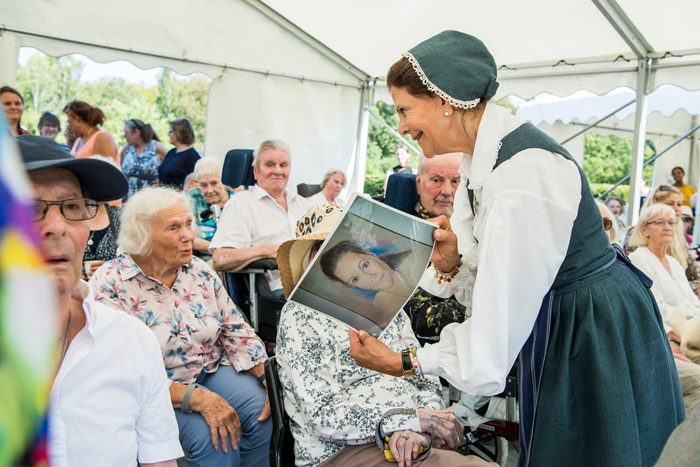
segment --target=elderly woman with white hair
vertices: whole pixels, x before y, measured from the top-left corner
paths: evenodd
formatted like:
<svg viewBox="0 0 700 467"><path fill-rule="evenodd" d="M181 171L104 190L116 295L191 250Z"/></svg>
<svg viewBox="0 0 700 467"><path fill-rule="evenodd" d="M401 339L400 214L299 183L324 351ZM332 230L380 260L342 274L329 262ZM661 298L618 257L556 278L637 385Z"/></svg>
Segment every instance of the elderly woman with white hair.
<svg viewBox="0 0 700 467"><path fill-rule="evenodd" d="M91 278L97 301L124 311L142 320L156 335L160 344L168 377L171 381L170 393L180 432L180 440L189 465L208 466L268 465L271 429L263 366L266 356L263 344L229 298L216 274L205 262L193 256L194 223L191 198L173 189L153 186L139 191L126 203L122 215L122 228L118 240L121 255L101 267Z"/></svg>
<svg viewBox="0 0 700 467"><path fill-rule="evenodd" d="M222 170L222 163L220 159L213 157L203 157L195 163L194 173L199 186L191 189L186 193L194 200L194 213L197 226L196 238L193 245L198 257L208 261L211 257L208 248L217 228L218 215L228 201L236 192L224 185L221 178ZM218 210L212 206L218 206Z"/></svg>
<svg viewBox="0 0 700 467"><path fill-rule="evenodd" d="M338 169L330 169L324 176L320 185L321 191L308 198L313 204L336 204L341 206L345 206L345 201L338 197L346 184L346 177L344 173Z"/></svg>

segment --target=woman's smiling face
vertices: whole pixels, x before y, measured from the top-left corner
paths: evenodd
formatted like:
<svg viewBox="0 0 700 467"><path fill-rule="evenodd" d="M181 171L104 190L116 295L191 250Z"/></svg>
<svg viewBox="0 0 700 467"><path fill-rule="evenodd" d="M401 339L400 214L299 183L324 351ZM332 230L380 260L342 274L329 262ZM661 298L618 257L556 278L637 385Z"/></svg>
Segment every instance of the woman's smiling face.
<svg viewBox="0 0 700 467"><path fill-rule="evenodd" d="M335 268L335 273L337 277L350 286L362 289L376 291L384 291L392 288L394 284L393 276L390 267L375 255L371 254L361 254L353 252L349 252L340 257Z"/></svg>
<svg viewBox="0 0 700 467"><path fill-rule="evenodd" d="M426 157L431 158L437 154L452 152L443 148L441 142L446 139L449 120L445 115L445 107L442 100L437 97L427 96L416 97L402 88L394 86L391 90L392 97L399 117L399 131L402 135L409 134L418 143Z"/></svg>

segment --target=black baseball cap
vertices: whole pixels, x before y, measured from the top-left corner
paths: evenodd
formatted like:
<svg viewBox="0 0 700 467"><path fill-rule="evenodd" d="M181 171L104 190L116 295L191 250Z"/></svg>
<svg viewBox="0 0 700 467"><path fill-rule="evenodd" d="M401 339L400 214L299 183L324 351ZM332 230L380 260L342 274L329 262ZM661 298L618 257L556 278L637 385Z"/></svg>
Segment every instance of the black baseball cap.
<svg viewBox="0 0 700 467"><path fill-rule="evenodd" d="M73 172L78 178L82 187L91 199L100 202L110 201L120 199L128 193L128 182L119 168L107 162L88 158L75 158L62 147L52 139L35 135L21 135L14 138L18 143L24 162L26 170L30 172L52 168L61 168Z"/></svg>

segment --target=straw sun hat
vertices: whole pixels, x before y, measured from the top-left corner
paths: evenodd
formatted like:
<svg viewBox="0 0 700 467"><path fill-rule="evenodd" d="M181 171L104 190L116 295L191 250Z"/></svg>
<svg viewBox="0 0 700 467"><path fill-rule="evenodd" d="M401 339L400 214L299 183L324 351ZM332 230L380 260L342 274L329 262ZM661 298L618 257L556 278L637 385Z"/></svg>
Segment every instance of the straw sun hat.
<svg viewBox="0 0 700 467"><path fill-rule="evenodd" d="M310 263L311 259L309 254L315 242L325 240L342 214L343 208L334 204L315 204L297 223L296 238L282 243L278 249L277 255L278 267L285 297L288 298Z"/></svg>

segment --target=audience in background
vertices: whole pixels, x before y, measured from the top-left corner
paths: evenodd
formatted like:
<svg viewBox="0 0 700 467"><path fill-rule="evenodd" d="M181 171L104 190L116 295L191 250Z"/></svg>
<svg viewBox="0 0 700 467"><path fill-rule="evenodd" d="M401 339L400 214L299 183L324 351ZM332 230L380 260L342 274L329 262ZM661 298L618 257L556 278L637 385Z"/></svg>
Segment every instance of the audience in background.
<svg viewBox="0 0 700 467"><path fill-rule="evenodd" d="M616 221L618 229L617 230L622 236L626 230L626 224L624 220L626 217L626 213L624 213L625 205L624 200L620 197L612 196L608 197L605 203L607 207L610 211ZM624 239L620 236L619 240L620 242Z"/></svg>
<svg viewBox="0 0 700 467"><path fill-rule="evenodd" d="M119 198L127 191L126 181L118 169L103 161L73 158L54 141L40 136L24 135L16 138L33 186L35 200L32 212L41 247L53 276L57 300L57 326L60 331L58 370L50 392L48 421L49 425L48 448L51 465L55 466L140 465L176 466L175 459L182 456L176 421L168 395L168 383L158 342L144 325L126 314L95 302L92 289L80 279L84 252L89 235L89 220L96 215L97 203Z"/></svg>
<svg viewBox="0 0 700 467"><path fill-rule="evenodd" d="M49 112L44 112L41 116L38 125L38 129L41 136L49 138L55 140L57 136L61 129L60 125L60 121L57 116Z"/></svg>
<svg viewBox="0 0 700 467"><path fill-rule="evenodd" d="M69 149L72 148L77 138L77 137L74 132L70 127L68 124L65 126L64 133L64 137L66 141L66 145Z"/></svg>
<svg viewBox="0 0 700 467"><path fill-rule="evenodd" d="M92 106L86 102L78 101L72 101L64 107L63 112L68 116L68 124L77 137L71 149L71 153L74 157L81 158L86 158L96 154L114 159L117 164L119 164L118 152L116 143L111 134L106 131L99 128L104 122L106 118L103 112L98 108Z"/></svg>
<svg viewBox="0 0 700 467"><path fill-rule="evenodd" d="M24 110L24 103L22 95L18 91L11 87L7 86L2 86L0 89L0 103L4 112L10 132L15 137L22 134L32 134L26 128L21 125L21 120Z"/></svg>
<svg viewBox="0 0 700 467"><path fill-rule="evenodd" d="M684 169L681 167L676 167L672 169L672 177L674 182L673 186L679 190L683 197L682 204L691 208L691 204L690 200L692 195L696 193L696 190L690 185L685 184L683 180L685 175Z"/></svg>
<svg viewBox="0 0 700 467"><path fill-rule="evenodd" d="M195 140L194 131L189 121L185 119L179 119L170 122L169 137L170 141L175 147L168 152L160 165L158 169L159 177L159 184L162 186L173 186L179 190L183 190L183 184L186 176L194 170L195 165L200 158L199 154L192 146Z"/></svg>
<svg viewBox="0 0 700 467"><path fill-rule="evenodd" d="M345 201L338 197L346 184L346 177L344 173L337 169L330 169L324 176L320 185L321 191L308 198L312 204L337 204L341 206L345 206Z"/></svg>
<svg viewBox="0 0 700 467"><path fill-rule="evenodd" d="M618 222L616 222L615 217L611 211L606 204L600 201L596 201L601 215L603 220L603 226L609 239L610 243L618 243L620 235L619 226Z"/></svg>
<svg viewBox="0 0 700 467"><path fill-rule="evenodd" d="M308 200L287 189L291 164L290 150L286 143L276 140L265 140L255 152L253 163L254 175L257 183L252 189L239 193L227 203L219 220L219 225L210 245L215 269L222 271L238 271L253 261L265 258L275 258L279 244L293 237L297 219L301 218L311 205ZM283 294L278 270L271 270L266 273L267 283L275 297L282 298Z"/></svg>
<svg viewBox="0 0 700 467"><path fill-rule="evenodd" d="M166 155L167 150L149 124L137 119L131 119L124 122L124 136L126 143L121 149L122 170L127 178L129 185L129 190L126 198L129 198L142 188L156 184L159 174L159 166Z"/></svg>
<svg viewBox="0 0 700 467"><path fill-rule="evenodd" d="M197 226L196 233L197 237L194 242L194 248L196 255L206 261L210 260L209 245L217 229L218 218L225 205L236 192L225 186L221 180L222 164L220 159L212 157L205 157L197 161L194 173L199 186L191 189L186 193L194 200L194 215ZM218 213L215 207L212 211L212 206L218 206Z"/></svg>
<svg viewBox="0 0 700 467"><path fill-rule="evenodd" d="M199 187L195 172L191 172L191 173L187 175L183 183L183 187L182 192L186 194L187 194L190 189L197 187Z"/></svg>
<svg viewBox="0 0 700 467"><path fill-rule="evenodd" d="M395 150L395 156L397 160L398 165L388 170L385 175L384 188L385 192L387 187L388 179L392 174L397 173L415 174L417 173L416 169L408 166L410 155L407 146L403 145L398 145Z"/></svg>
<svg viewBox="0 0 700 467"><path fill-rule="evenodd" d="M686 410L688 410L700 400L700 366L695 363L700 362L700 355L695 355L694 364L684 357L684 341L673 332L672 319L677 314L683 320L687 317L700 316L700 300L692 290L685 276L683 268L675 258L668 254L668 249L678 234L676 227L676 215L672 208L663 204L654 204L641 210L639 221L630 240L638 248L629 255L630 260L654 282L651 289L659 309L665 329L671 339L681 344L681 349L675 344L671 346L674 353L674 359L678 372ZM678 325L676 329L683 333Z"/></svg>
<svg viewBox="0 0 700 467"><path fill-rule="evenodd" d="M689 246L692 242L692 240L694 221L694 217L692 209L689 207L684 205L681 210L682 214L682 225L685 238Z"/></svg>
<svg viewBox="0 0 700 467"><path fill-rule="evenodd" d="M195 238L190 198L178 191L164 187L150 187L137 192L125 205L122 216L122 227L118 241L121 255L101 267L91 278L97 302L122 310L142 320L155 334L161 346L162 356L170 383L170 394L180 432L180 438L189 465L208 466L269 466L269 446L271 434L270 408L267 400L263 365L266 358L264 346L230 299L217 275L206 263L192 255L192 244Z"/></svg>

